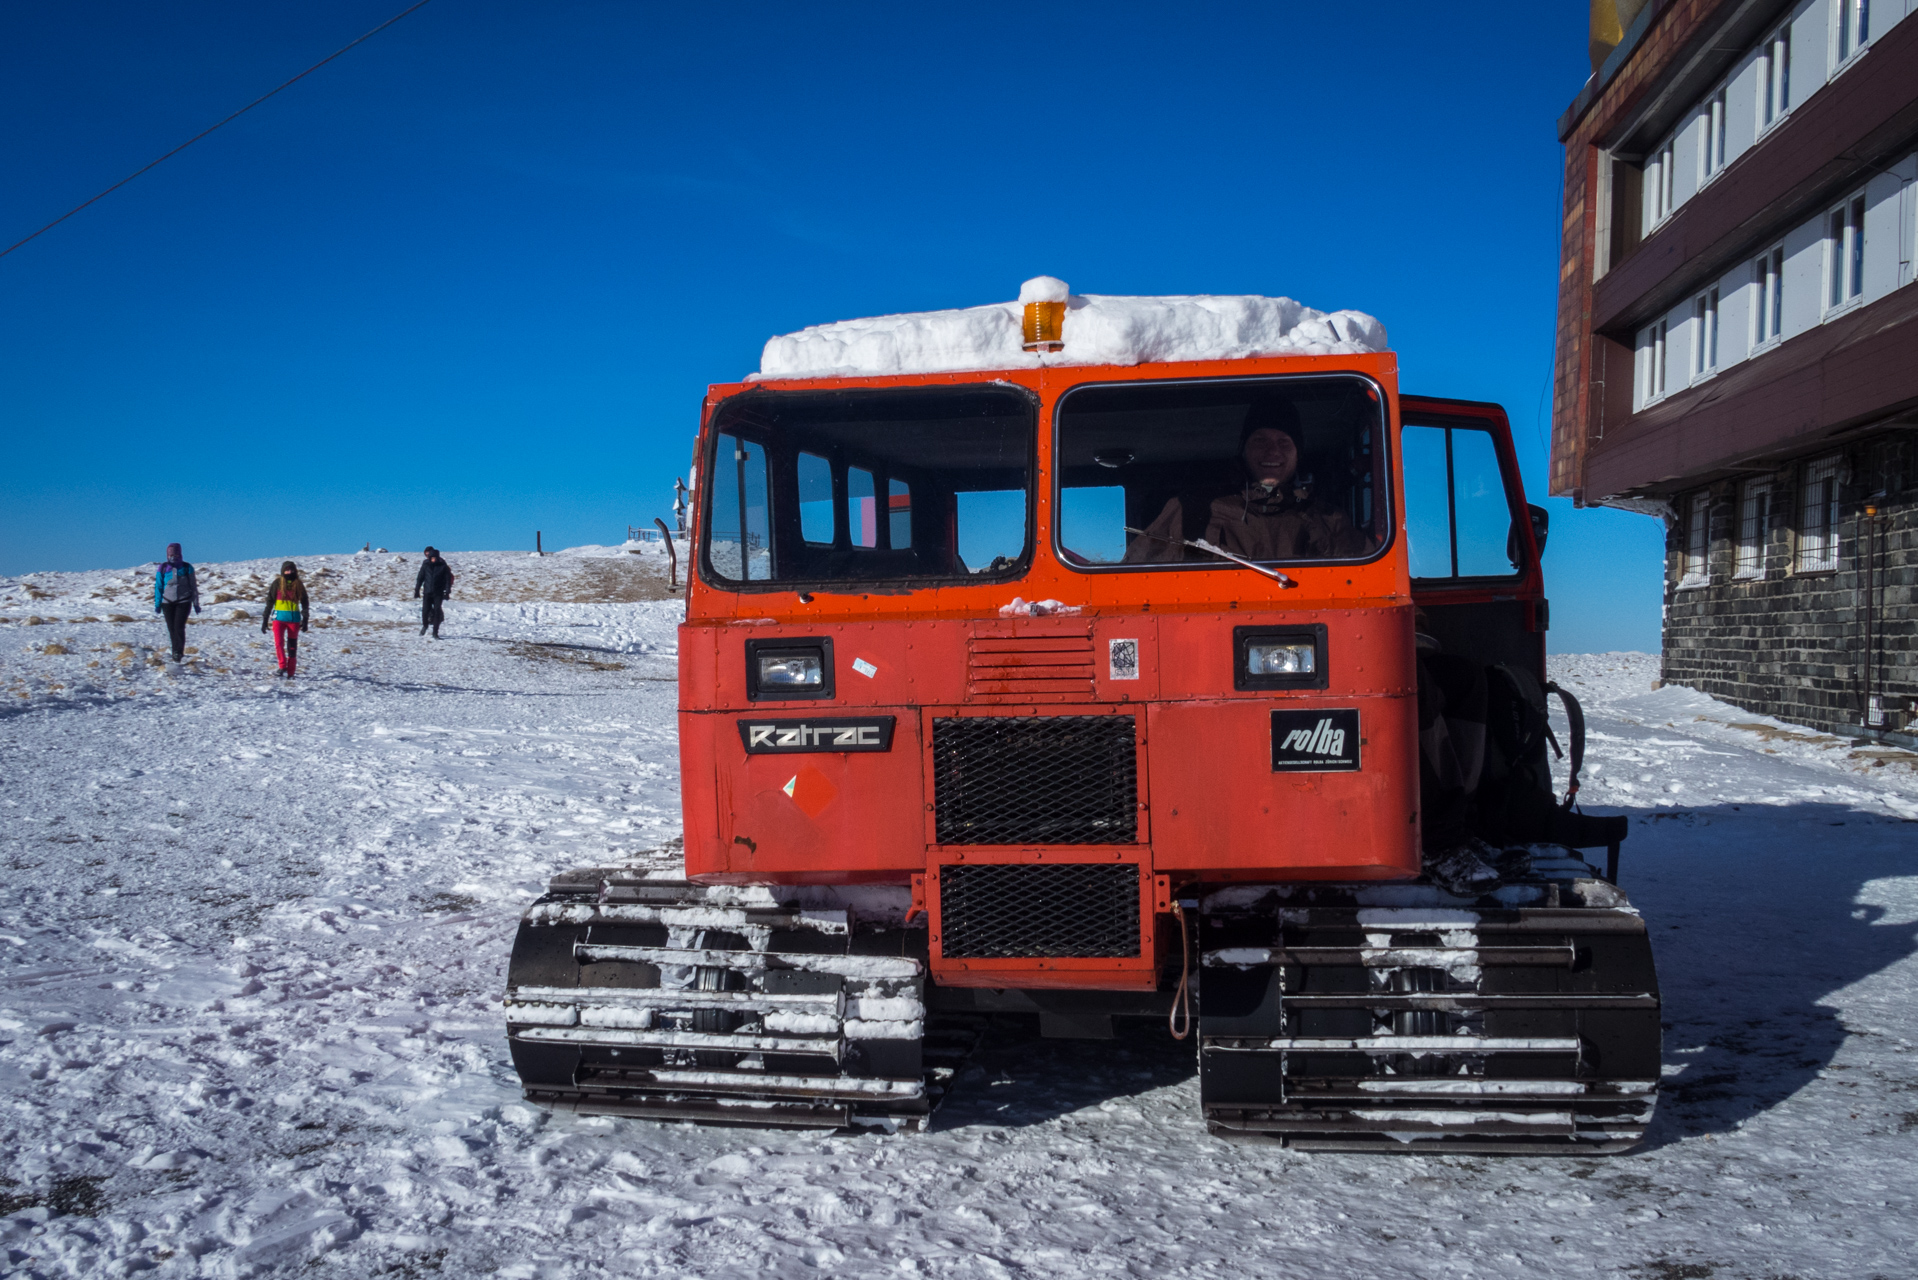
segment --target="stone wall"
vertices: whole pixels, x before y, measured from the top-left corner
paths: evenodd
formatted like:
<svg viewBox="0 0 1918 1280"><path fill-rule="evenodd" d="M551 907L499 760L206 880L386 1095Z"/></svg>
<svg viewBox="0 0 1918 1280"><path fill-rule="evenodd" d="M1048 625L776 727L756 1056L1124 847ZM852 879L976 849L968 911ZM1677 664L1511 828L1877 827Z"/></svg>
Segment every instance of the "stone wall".
<svg viewBox="0 0 1918 1280"><path fill-rule="evenodd" d="M1889 709L1884 729L1918 734L1918 432L1905 430L1826 450L1771 471L1710 484L1709 570L1704 585L1682 585L1693 489L1676 495L1667 533L1663 677L1751 710L1825 730L1856 729L1863 723L1869 637L1873 687ZM1839 454L1838 568L1807 573L1799 568L1801 500L1809 464ZM1743 484L1767 477L1772 483L1773 503L1765 535L1762 574L1736 578ZM1877 587L1867 598L1867 545Z"/></svg>

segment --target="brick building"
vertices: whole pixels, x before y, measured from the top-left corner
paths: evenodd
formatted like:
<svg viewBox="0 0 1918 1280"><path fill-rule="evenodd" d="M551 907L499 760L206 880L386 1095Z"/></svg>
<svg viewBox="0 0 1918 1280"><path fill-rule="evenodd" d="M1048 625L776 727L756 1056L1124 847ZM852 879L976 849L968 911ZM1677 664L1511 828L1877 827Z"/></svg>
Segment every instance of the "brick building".
<svg viewBox="0 0 1918 1280"><path fill-rule="evenodd" d="M1565 166L1551 492L1662 517L1668 528L1663 664L1665 677L1755 710L1823 728L1907 741L1918 732L1918 600L1918 286L1918 0L1591 0L1594 73L1559 122Z"/></svg>

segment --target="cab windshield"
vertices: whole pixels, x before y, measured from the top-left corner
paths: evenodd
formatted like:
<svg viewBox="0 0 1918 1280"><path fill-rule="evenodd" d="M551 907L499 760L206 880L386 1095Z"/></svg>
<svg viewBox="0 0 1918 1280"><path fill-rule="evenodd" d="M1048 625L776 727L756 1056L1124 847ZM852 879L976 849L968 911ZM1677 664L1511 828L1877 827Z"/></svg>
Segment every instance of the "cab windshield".
<svg viewBox="0 0 1918 1280"><path fill-rule="evenodd" d="M1219 567L1235 557L1270 564L1369 560L1389 541L1382 395L1370 379L1346 376L1204 380L1083 387L1062 396L1056 415L1059 487L1058 549L1062 561L1083 570Z"/></svg>
<svg viewBox="0 0 1918 1280"><path fill-rule="evenodd" d="M702 551L705 570L713 580L731 585L812 584L996 580L1017 575L1029 560L1032 457L1036 430L1036 402L1024 389L1004 385L797 392L753 391L730 398L717 411L703 468L708 477Z"/></svg>

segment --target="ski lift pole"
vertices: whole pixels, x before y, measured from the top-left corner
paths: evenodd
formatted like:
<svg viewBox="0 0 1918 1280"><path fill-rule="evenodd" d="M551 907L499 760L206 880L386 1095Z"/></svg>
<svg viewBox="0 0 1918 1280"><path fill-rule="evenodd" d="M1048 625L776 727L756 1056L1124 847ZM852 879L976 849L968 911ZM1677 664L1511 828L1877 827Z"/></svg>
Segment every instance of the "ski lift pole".
<svg viewBox="0 0 1918 1280"><path fill-rule="evenodd" d="M669 558L669 587L673 590L677 590L676 572L677 568L676 549L672 533L661 519L656 517L654 523L659 529L664 539Z"/></svg>

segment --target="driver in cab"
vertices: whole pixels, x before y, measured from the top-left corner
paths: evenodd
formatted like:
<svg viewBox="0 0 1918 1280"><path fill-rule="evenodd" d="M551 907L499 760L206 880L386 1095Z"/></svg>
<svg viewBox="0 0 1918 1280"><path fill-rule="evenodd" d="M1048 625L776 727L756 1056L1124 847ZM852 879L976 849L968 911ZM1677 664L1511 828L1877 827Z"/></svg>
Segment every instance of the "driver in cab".
<svg viewBox="0 0 1918 1280"><path fill-rule="evenodd" d="M1205 551L1187 544L1200 538L1228 552L1257 562L1347 558L1365 555L1375 547L1372 537L1353 527L1343 512L1313 497L1309 480L1298 477L1302 433L1295 407L1284 401L1252 406L1241 429L1238 490L1215 496L1195 489L1171 498L1154 521L1128 544L1123 563L1165 563L1214 559Z"/></svg>

